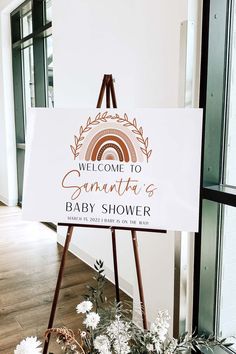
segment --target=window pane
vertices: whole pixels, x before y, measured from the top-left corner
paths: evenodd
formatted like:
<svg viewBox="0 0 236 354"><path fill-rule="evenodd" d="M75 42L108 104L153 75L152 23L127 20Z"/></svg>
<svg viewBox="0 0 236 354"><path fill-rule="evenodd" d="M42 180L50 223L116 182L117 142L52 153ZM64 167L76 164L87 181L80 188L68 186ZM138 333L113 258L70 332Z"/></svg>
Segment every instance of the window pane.
<svg viewBox="0 0 236 354"><path fill-rule="evenodd" d="M46 23L49 22L53 21L52 20L52 1L50 0L46 0L45 7L46 11L45 9L46 17Z"/></svg>
<svg viewBox="0 0 236 354"><path fill-rule="evenodd" d="M35 92L34 75L33 54L33 47L32 45L22 50L23 62L23 75L24 89L25 109L25 117L24 115L25 122L25 126L27 129L27 116L26 118L27 113L27 109L30 107L35 107Z"/></svg>
<svg viewBox="0 0 236 354"><path fill-rule="evenodd" d="M236 297L236 250L236 208L227 206L224 206L223 214L222 237L221 271L220 277L220 281L219 316L219 335L222 337L236 336L236 305L235 301Z"/></svg>
<svg viewBox="0 0 236 354"><path fill-rule="evenodd" d="M229 116L228 126L227 149L227 156L225 176L225 182L229 185L236 186L236 127L236 7L235 5L233 16L233 23L231 43L231 48L232 52L231 57L231 62L229 84Z"/></svg>
<svg viewBox="0 0 236 354"><path fill-rule="evenodd" d="M26 37L27 36L32 33L32 5L30 0L25 6L24 5L21 11L21 16L22 34L22 38Z"/></svg>
<svg viewBox="0 0 236 354"><path fill-rule="evenodd" d="M46 60L47 80L47 101L48 107L53 107L54 105L54 100L53 81L53 51L52 40L52 36L50 36L46 38L46 51L47 55Z"/></svg>

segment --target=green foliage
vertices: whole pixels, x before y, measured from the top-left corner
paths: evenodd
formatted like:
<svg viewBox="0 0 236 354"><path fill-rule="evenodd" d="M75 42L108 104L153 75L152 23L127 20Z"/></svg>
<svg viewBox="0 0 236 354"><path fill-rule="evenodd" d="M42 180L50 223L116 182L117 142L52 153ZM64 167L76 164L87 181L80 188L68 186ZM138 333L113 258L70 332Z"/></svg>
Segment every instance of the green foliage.
<svg viewBox="0 0 236 354"><path fill-rule="evenodd" d="M105 275L104 272L104 262L100 260L96 260L96 262L94 265L94 267L96 271L96 276L93 277L93 280L95 280L95 286L87 285L88 293L88 294L83 295L84 298L92 302L95 308L96 313L97 312L99 307L106 301L106 297L104 295L104 288L106 281Z"/></svg>
<svg viewBox="0 0 236 354"><path fill-rule="evenodd" d="M190 334L186 332L182 334L178 340L178 344L175 351L179 352L189 350L189 349L194 351L195 352L201 351L204 349L208 350L213 351L213 348L217 346L222 348L229 347L233 345L233 343L231 343L227 342L227 338L222 338L224 339L219 340L212 334L208 335L204 334L200 335L194 334Z"/></svg>

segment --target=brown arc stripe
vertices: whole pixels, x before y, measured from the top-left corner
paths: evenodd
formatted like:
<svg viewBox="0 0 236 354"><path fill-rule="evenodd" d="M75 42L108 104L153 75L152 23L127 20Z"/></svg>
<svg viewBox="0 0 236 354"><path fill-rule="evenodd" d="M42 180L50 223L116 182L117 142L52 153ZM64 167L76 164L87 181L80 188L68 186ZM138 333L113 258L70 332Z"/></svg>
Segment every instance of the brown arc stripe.
<svg viewBox="0 0 236 354"><path fill-rule="evenodd" d="M97 156L97 160L100 161L101 161L103 154L108 148L112 148L115 149L118 155L120 163L121 161L122 163L124 159L121 149L115 144L110 143L103 145L99 151Z"/></svg>
<svg viewBox="0 0 236 354"><path fill-rule="evenodd" d="M92 156L91 160L94 161L96 161L99 149L105 142L110 140L116 142L120 147L123 153L125 162L129 162L129 153L127 148L123 141L119 137L112 135L107 135L99 140L96 144L92 152Z"/></svg>

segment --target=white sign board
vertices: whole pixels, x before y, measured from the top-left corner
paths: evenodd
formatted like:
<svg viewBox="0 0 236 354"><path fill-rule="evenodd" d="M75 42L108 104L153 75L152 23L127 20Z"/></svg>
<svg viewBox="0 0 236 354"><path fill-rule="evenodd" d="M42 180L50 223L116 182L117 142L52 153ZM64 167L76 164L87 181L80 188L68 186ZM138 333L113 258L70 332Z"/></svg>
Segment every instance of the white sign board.
<svg viewBox="0 0 236 354"><path fill-rule="evenodd" d="M156 230L160 229L171 230L197 231L198 226L200 170L202 111L198 109L150 109L130 110L66 109L53 109L37 108L30 111L27 146L23 201L23 215L25 219L32 220L77 224Z"/></svg>

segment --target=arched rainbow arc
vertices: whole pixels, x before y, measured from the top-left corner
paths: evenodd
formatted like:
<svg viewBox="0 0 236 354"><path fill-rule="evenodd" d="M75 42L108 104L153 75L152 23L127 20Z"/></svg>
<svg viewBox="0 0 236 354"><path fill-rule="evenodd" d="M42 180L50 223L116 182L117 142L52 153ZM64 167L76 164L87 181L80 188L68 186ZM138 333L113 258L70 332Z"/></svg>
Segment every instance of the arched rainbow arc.
<svg viewBox="0 0 236 354"><path fill-rule="evenodd" d="M99 151L97 155L97 160L100 161L104 158L105 159L115 160L117 159L116 156L116 154L120 162L123 162L124 160L124 155L121 149L117 145L112 143L108 143L108 144L103 145ZM104 156L104 153L107 152L108 149L108 153L107 156ZM114 153L115 151L116 152L115 156ZM95 160L92 159L94 162L96 159ZM113 151L111 150L114 150L114 152Z"/></svg>
<svg viewBox="0 0 236 354"><path fill-rule="evenodd" d="M90 160L94 161L102 159L107 149L110 151L113 149L116 153L115 155L118 156L120 161L130 162L130 160L133 162L137 162L137 157L135 149L133 144L129 137L124 133L120 130L116 129L107 129L102 131L101 131L94 136L89 145L86 152L85 156L85 160L89 161Z"/></svg>
<svg viewBox="0 0 236 354"><path fill-rule="evenodd" d="M109 142L111 143L105 144L106 148L110 148L113 147L116 151L116 146L117 148L117 153L118 151L122 152L122 161L129 162L130 159L128 150L125 143L124 144L123 140L118 137L114 135L106 135L98 140L98 141L95 145L92 152L91 160L94 161L98 160L98 156L101 156L101 151L105 152L104 147L103 143Z"/></svg>

